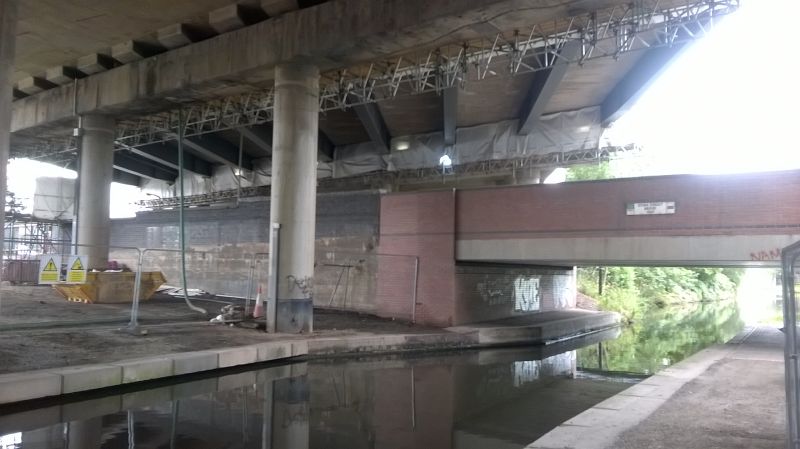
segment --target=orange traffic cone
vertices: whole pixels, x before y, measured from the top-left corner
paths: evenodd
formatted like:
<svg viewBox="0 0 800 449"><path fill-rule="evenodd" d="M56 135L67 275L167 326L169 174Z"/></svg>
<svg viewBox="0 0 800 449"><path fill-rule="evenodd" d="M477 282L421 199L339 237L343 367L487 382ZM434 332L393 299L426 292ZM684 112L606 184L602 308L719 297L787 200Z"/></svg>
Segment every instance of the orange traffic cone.
<svg viewBox="0 0 800 449"><path fill-rule="evenodd" d="M260 296L261 296L261 287L259 286L257 293L257 295L255 301L255 307L253 313L253 317L256 318L260 317L264 315L263 304L263 303Z"/></svg>

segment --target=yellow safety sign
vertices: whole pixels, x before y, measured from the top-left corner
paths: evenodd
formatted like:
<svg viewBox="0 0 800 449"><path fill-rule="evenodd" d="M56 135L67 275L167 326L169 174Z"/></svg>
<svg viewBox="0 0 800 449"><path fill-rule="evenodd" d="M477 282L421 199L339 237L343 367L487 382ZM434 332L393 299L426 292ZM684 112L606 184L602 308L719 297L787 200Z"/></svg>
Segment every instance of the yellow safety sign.
<svg viewBox="0 0 800 449"><path fill-rule="evenodd" d="M82 260L85 256L78 255L74 255L69 258L67 266L68 266L67 274L66 279L66 283L86 283L87 275L87 271L85 265Z"/></svg>
<svg viewBox="0 0 800 449"><path fill-rule="evenodd" d="M39 284L52 284L60 282L60 277L61 255L44 255L40 262L38 281Z"/></svg>

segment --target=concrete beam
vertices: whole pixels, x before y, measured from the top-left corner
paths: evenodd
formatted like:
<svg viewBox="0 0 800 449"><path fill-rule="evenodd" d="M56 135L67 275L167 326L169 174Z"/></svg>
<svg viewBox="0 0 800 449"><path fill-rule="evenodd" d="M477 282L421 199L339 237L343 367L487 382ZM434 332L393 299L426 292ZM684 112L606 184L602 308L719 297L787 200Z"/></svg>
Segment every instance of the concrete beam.
<svg viewBox="0 0 800 449"><path fill-rule="evenodd" d="M369 103L355 106L353 108L368 134L372 142L383 150L387 154L389 153L391 137L381 113L376 103Z"/></svg>
<svg viewBox="0 0 800 449"><path fill-rule="evenodd" d="M445 147L453 147L456 142L457 119L459 86L444 89L442 94L443 106L443 111L444 115L443 120L443 128L444 143Z"/></svg>
<svg viewBox="0 0 800 449"><path fill-rule="evenodd" d="M76 79L82 77L75 67L61 66L57 66L51 68L46 71L45 78L50 82L57 85L62 85L72 83Z"/></svg>
<svg viewBox="0 0 800 449"><path fill-rule="evenodd" d="M10 135L10 124L12 115L13 99L17 94L17 90L11 88L14 69L18 15L18 0L5 0L0 2L0 196L5 202L7 189L7 170L8 160L11 148ZM0 391L4 391L3 395L9 394L13 395L19 392L12 392L6 393L7 385L0 385ZM0 212L0 218L5 224L5 206ZM37 388L35 385L28 388Z"/></svg>
<svg viewBox="0 0 800 449"><path fill-rule="evenodd" d="M235 168L239 166L239 149L228 141L212 134L208 134L197 137L189 137L184 140L184 146L208 161L217 164L228 165ZM242 168L252 171L252 158L248 155L242 154Z"/></svg>
<svg viewBox="0 0 800 449"><path fill-rule="evenodd" d="M161 144L155 144L142 146L128 149L131 153L152 161L169 168L175 170L179 169L178 151L174 142L168 142ZM184 169L191 172L204 176L209 177L213 175L213 169L211 164L204 160L185 152L184 157Z"/></svg>
<svg viewBox="0 0 800 449"><path fill-rule="evenodd" d="M272 130L269 126L259 125L249 127L241 127L237 129L245 138L253 143L263 151L265 156L268 156L272 154Z"/></svg>
<svg viewBox="0 0 800 449"><path fill-rule="evenodd" d="M29 95L23 92L16 88L12 88L12 94L13 100L17 100L28 97Z"/></svg>
<svg viewBox="0 0 800 449"><path fill-rule="evenodd" d="M197 32L189 25L185 24L177 23L162 28L157 31L157 41L166 48L170 50L188 45L200 39Z"/></svg>
<svg viewBox="0 0 800 449"><path fill-rule="evenodd" d="M140 42L133 40L129 40L113 46L111 51L113 59L125 64L144 59L157 53L157 49Z"/></svg>
<svg viewBox="0 0 800 449"><path fill-rule="evenodd" d="M459 261L484 261L562 266L597 266L601 265L636 266L780 266L780 259L754 260L753 251L759 248L782 248L800 240L800 235L777 235L636 236L630 237L558 237L495 239L459 239L456 243L456 256Z"/></svg>
<svg viewBox="0 0 800 449"><path fill-rule="evenodd" d="M167 167L161 166L152 161L137 156L132 154L127 154L121 151L117 151L114 155L114 160L113 165L115 169L141 177L151 179L170 181L174 181L178 175L177 171Z"/></svg>
<svg viewBox="0 0 800 449"><path fill-rule="evenodd" d="M294 11L299 9L299 5L297 0L261 0L261 6L262 10L271 17L276 17L288 12Z"/></svg>
<svg viewBox="0 0 800 449"><path fill-rule="evenodd" d="M29 95L33 95L48 89L55 87L56 85L43 78L34 76L30 76L20 80L17 85L17 89L24 93Z"/></svg>
<svg viewBox="0 0 800 449"><path fill-rule="evenodd" d="M96 53L79 58L77 64L77 69L85 75L91 75L106 71L118 65L114 59L107 55Z"/></svg>
<svg viewBox="0 0 800 449"><path fill-rule="evenodd" d="M134 186L139 187L140 185L141 178L134 174L116 169L115 168L112 177L112 181L122 184L130 185Z"/></svg>
<svg viewBox="0 0 800 449"><path fill-rule="evenodd" d="M601 106L602 127L607 127L624 115L676 57L686 48L686 44L649 49L641 58L633 69L629 71L626 75L612 90L604 100Z"/></svg>
<svg viewBox="0 0 800 449"><path fill-rule="evenodd" d="M267 85L274 80L274 67L279 63L300 58L313 61L325 72L377 60L424 45L431 46L431 35L440 35L441 30L461 30L450 40L457 42L477 37L478 33L468 27L486 22L486 17L503 17L504 30L567 16L576 5L552 0L538 0L536 8L519 8L519 0L461 0L457 2L444 0L339 0L285 14L278 20L268 20L164 53L157 58L148 58L79 80L76 86L62 86L13 103L12 131L18 131L48 124L69 126L73 117L73 98L77 87L78 114L101 112L116 114L149 113L175 107L167 98L200 100L219 96L221 91L234 92L237 79L244 88ZM590 3L594 9L616 4L619 0L598 0Z"/></svg>
<svg viewBox="0 0 800 449"><path fill-rule="evenodd" d="M580 54L582 44L578 41L568 41L560 50L558 55L565 59L558 58L551 68L537 72L527 98L520 113L519 124L519 134L528 134L532 132L550 100L555 93L558 87L565 76L569 67L568 61L573 60Z"/></svg>
<svg viewBox="0 0 800 449"><path fill-rule="evenodd" d="M225 7L209 12L209 23L216 32L221 34L236 30L267 18L265 12L260 8L243 4L234 3Z"/></svg>
<svg viewBox="0 0 800 449"><path fill-rule="evenodd" d="M219 33L225 33L244 27L245 23L241 5L235 3L212 11L208 15L208 21L212 28Z"/></svg>

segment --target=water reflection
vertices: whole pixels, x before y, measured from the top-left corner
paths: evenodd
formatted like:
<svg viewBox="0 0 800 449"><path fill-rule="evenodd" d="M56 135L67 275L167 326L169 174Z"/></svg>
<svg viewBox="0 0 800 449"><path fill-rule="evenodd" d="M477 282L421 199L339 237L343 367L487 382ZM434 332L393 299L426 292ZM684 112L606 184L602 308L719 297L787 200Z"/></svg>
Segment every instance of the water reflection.
<svg viewBox="0 0 800 449"><path fill-rule="evenodd" d="M628 386L620 383L594 379L576 379L577 347L615 336L613 331L548 347L437 354L433 356L373 358L311 362L244 372L137 392L99 398L0 416L0 435L20 435L6 446L14 449L217 448L299 449L318 448L436 448L523 447L565 420Z"/></svg>
<svg viewBox="0 0 800 449"><path fill-rule="evenodd" d="M710 345L727 342L744 327L736 300L686 304L659 309L653 308L640 320L625 328L619 338L580 349L578 353L579 368L586 372L601 371L606 375L615 373L652 374L666 367L676 363Z"/></svg>
<svg viewBox="0 0 800 449"><path fill-rule="evenodd" d="M627 330L616 329L543 347L444 353L431 355L314 361L241 372L117 395L111 395L37 409L0 413L0 449L234 448L271 449L522 448L565 421L658 370L710 344L727 340L742 328L735 302L692 305L653 313Z"/></svg>

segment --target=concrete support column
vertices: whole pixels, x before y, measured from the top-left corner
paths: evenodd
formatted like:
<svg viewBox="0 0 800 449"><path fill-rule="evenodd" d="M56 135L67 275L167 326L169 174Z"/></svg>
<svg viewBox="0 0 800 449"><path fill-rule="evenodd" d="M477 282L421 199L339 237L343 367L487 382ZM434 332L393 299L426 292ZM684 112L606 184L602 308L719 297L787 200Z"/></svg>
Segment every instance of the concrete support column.
<svg viewBox="0 0 800 449"><path fill-rule="evenodd" d="M313 283L315 250L316 184L319 102L319 71L316 66L302 63L280 64L275 70L275 105L274 109L271 202L270 222L280 224L277 267L276 331L281 332L311 332L313 328ZM275 257L275 242L270 241L271 257Z"/></svg>
<svg viewBox="0 0 800 449"><path fill-rule="evenodd" d="M89 115L82 118L83 135L81 141L80 166L78 176L79 189L76 232L78 244L106 247L107 248L77 247L77 253L88 255L88 268L106 269L108 261L108 247L110 240L110 189L113 173L113 156L115 129L114 119L105 116Z"/></svg>
<svg viewBox="0 0 800 449"><path fill-rule="evenodd" d="M282 379L274 381L274 391L273 422L272 427L273 439L271 448L296 449L309 449L310 439L309 403L310 399L310 385L306 375L302 376Z"/></svg>
<svg viewBox="0 0 800 449"><path fill-rule="evenodd" d="M12 90L11 80L14 67L15 41L17 18L17 0L0 0L0 198L4 205L7 186L7 166L10 150L10 133ZM0 218L4 219L4 206L0 210ZM2 257L2 251L0 251L0 257Z"/></svg>

